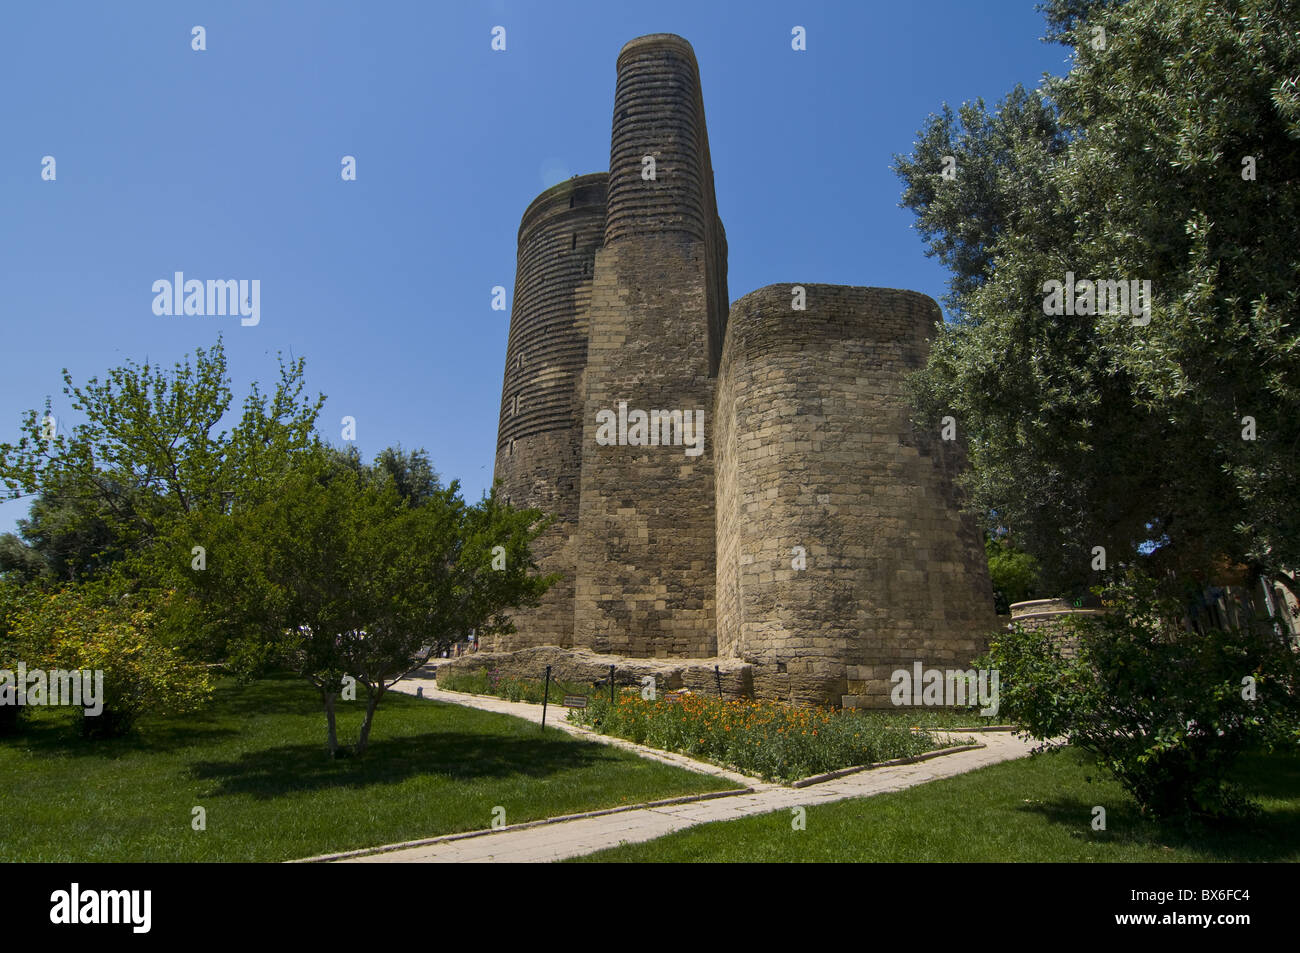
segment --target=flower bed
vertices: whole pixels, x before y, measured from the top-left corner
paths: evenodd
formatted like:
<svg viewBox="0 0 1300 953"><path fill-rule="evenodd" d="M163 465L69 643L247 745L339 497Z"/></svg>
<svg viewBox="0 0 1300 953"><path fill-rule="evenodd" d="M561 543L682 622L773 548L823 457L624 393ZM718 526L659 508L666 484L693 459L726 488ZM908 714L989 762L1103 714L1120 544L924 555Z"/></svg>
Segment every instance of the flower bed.
<svg viewBox="0 0 1300 953"><path fill-rule="evenodd" d="M569 721L609 735L706 760L772 781L789 781L842 768L913 756L950 745L927 732L889 723L865 712L799 708L777 702L729 701L686 693L675 703L662 697L646 701L633 691L625 693L612 704L607 698L594 698L587 709L569 711Z"/></svg>

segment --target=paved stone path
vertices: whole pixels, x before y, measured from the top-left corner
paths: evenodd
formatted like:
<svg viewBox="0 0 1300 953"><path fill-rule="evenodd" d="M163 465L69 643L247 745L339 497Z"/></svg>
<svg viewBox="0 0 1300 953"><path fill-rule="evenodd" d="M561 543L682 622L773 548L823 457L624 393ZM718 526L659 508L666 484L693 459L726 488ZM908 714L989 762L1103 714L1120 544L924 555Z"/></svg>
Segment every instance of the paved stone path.
<svg viewBox="0 0 1300 953"><path fill-rule="evenodd" d="M985 746L916 763L877 768L800 789L766 783L679 755L662 752L567 725L563 720L566 710L551 705L546 722L593 741L607 743L692 770L730 778L750 787L750 792L698 801L617 811L553 823L543 823L472 834L451 835L426 844L343 858L346 862L550 862L628 843L639 843L700 824L890 792L1028 755L1032 745L1007 732L956 732L957 737L975 737ZM412 677L394 688L412 695L420 687L425 697L541 721L541 706L438 690L432 679Z"/></svg>
<svg viewBox="0 0 1300 953"><path fill-rule="evenodd" d="M743 774L678 754L652 748L602 734L567 722L567 708L551 703L546 710L546 728L554 727L587 740L634 752L640 756L696 772L722 777L746 787L767 786L762 782ZM426 677L408 677L395 685L392 690L414 695L421 689L425 698L454 703L468 707L515 716L541 724L543 709L540 704L513 702L492 696L445 691L438 688L434 679Z"/></svg>

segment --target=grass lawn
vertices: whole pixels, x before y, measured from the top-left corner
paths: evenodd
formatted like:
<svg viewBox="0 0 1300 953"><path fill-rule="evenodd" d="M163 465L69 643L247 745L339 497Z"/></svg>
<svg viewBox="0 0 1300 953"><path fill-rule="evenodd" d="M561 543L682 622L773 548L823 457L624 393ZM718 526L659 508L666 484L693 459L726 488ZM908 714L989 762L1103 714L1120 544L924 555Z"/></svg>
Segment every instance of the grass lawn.
<svg viewBox="0 0 1300 953"><path fill-rule="evenodd" d="M1258 821L1215 831L1149 823L1139 816L1135 802L1081 752L1068 750L1004 763L903 791L808 808L805 831L793 831L790 810L704 825L641 844L613 848L575 860L597 862L897 862L920 861L999 862L1131 862L1300 861L1300 755L1251 756L1242 762L1241 781L1265 810ZM1106 808L1106 831L1091 830L1094 804Z"/></svg>
<svg viewBox="0 0 1300 953"><path fill-rule="evenodd" d="M277 861L488 827L494 807L503 806L507 823L735 787L728 781L645 760L608 746L585 741L517 718L389 693L377 712L369 750L363 759L330 761L325 751L325 723L318 697L298 678L278 677L243 686L223 681L211 705L199 714L143 719L134 738L85 743L75 735L74 715L65 709L32 709L25 734L0 740L0 856L6 861ZM354 741L361 719L360 700L351 712L342 704L340 742ZM206 808L206 831L191 829L194 806Z"/></svg>

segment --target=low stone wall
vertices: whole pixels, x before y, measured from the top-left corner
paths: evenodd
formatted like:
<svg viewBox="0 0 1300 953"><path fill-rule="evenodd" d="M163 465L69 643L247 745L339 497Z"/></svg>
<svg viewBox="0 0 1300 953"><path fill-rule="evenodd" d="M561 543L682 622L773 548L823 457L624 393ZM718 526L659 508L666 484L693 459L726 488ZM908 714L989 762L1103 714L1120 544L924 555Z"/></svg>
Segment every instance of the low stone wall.
<svg viewBox="0 0 1300 953"><path fill-rule="evenodd" d="M717 696L716 665L721 676L722 697L730 699L753 698L753 672L751 664L735 659L647 659L601 654L582 648L570 649L553 646L540 646L505 652L481 652L455 659L437 660L437 673L469 674L493 669L503 678L543 680L547 664L552 667L551 679L573 683L608 683L610 665L615 666L615 684L621 686L641 686L643 675L654 675L657 692L687 688L696 693Z"/></svg>
<svg viewBox="0 0 1300 953"><path fill-rule="evenodd" d="M1069 619L1104 615L1106 610L1077 608L1064 599L1046 599L1015 603L1010 606L1012 625L1019 625L1028 630L1048 632L1057 642L1064 656L1077 656L1077 638L1066 624Z"/></svg>

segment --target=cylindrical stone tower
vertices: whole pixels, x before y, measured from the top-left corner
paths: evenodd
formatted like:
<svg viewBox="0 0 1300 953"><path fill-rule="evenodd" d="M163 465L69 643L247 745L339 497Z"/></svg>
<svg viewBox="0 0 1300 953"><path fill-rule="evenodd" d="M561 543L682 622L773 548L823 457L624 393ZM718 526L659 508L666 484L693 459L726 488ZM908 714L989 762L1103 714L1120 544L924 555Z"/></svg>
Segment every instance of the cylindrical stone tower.
<svg viewBox="0 0 1300 953"><path fill-rule="evenodd" d="M689 43L675 35L657 34L630 41L618 55L605 240L597 256L590 303L590 336L585 369L579 550L574 633L574 645L635 657L706 657L715 654L714 579L715 570L712 441L713 384L726 320L725 238L717 215L697 62ZM653 426L649 441L638 443L634 428L624 441L623 414L668 414L674 425ZM611 444L597 423L606 414L619 414L618 434ZM702 437L698 453L688 452L683 438ZM682 434L686 413L699 434Z"/></svg>
<svg viewBox="0 0 1300 953"><path fill-rule="evenodd" d="M550 644L632 658L740 659L756 696L803 704L888 705L893 671L967 666L996 624L981 535L974 519L961 511L955 479L965 460L960 445L914 428L903 378L924 362L939 309L929 297L908 291L825 285L768 285L728 306L725 236L717 212L698 67L690 44L675 35L655 34L628 42L618 56L609 173L575 178L539 195L522 217L495 470L513 504L540 508L558 519L532 549L541 571L562 576L540 606L515 613L517 633L484 646L504 650Z"/></svg>
<svg viewBox="0 0 1300 953"><path fill-rule="evenodd" d="M793 310L794 285L770 285L734 303L720 375L717 421L719 654L753 662L756 694L806 704L888 706L891 673L899 668L965 666L981 649L995 622L981 534L973 518L960 511L954 480L964 459L959 445L913 427L903 376L923 364L939 309L925 294L887 289L806 284L806 310Z"/></svg>
<svg viewBox="0 0 1300 953"><path fill-rule="evenodd" d="M561 572L562 579L546 593L540 606L513 613L516 634L498 638L492 648L507 649L546 644L568 647L573 644L574 575L581 461L582 402L579 387L589 341L585 316L593 274L594 257L604 235L607 174L601 173L572 178L543 192L527 207L519 229L517 269L501 404L495 471L513 505L539 508L557 519L532 548L540 573Z"/></svg>

